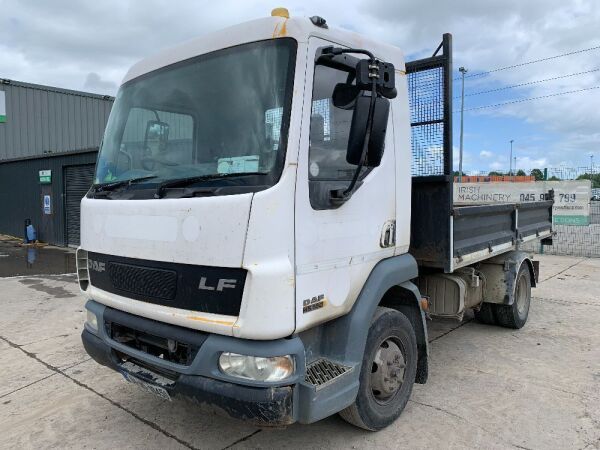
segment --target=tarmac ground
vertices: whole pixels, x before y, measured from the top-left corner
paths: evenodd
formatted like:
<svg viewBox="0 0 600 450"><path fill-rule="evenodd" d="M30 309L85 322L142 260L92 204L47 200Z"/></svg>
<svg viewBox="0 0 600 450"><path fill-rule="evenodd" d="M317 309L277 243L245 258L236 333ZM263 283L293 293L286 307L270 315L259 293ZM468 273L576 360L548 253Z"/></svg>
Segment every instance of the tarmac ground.
<svg viewBox="0 0 600 450"><path fill-rule="evenodd" d="M260 428L218 415L185 401L165 402L129 384L117 373L96 364L82 349L80 335L85 318L84 303L74 275L73 252L49 247L37 249L33 263L26 248L15 247L15 242L0 238L0 444L0 448L107 448L182 449L271 448L371 448L600 449L600 259L592 259L539 255L541 263L540 284L534 289L528 324L519 331L478 324L470 316L461 321L429 321L430 355L430 377L426 385L416 385L404 413L393 425L377 433L356 429L335 416L311 425L295 425L278 429Z"/></svg>

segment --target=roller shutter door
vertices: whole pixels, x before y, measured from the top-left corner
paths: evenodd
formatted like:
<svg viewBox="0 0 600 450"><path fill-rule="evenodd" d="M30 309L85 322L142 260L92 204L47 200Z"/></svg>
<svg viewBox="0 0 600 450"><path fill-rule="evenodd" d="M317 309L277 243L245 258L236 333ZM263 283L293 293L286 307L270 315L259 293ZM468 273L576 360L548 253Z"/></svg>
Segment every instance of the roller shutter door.
<svg viewBox="0 0 600 450"><path fill-rule="evenodd" d="M64 168L65 189L66 225L67 246L78 246L80 243L80 203L92 184L94 175L95 164L86 164L88 165L69 166Z"/></svg>

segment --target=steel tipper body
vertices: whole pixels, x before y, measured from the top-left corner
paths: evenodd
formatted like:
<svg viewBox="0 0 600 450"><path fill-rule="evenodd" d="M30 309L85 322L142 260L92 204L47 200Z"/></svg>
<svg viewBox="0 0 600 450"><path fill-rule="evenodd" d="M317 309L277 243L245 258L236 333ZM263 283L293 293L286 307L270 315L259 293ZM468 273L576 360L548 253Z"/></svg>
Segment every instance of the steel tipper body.
<svg viewBox="0 0 600 450"><path fill-rule="evenodd" d="M89 315L81 339L93 359L122 373L125 378L166 399L181 396L208 404L235 417L267 424L311 423L340 411L344 420L373 431L389 425L401 414L415 382L426 382L428 350L424 308L445 316L461 317L466 307L481 310L489 322L518 327L526 320L529 290L536 274L523 271L527 257L512 254L509 265L502 257L483 267L466 264L466 251L480 252L468 262L481 263L488 235L512 226L502 218L473 242L463 236L473 223L457 217L457 234L452 231L451 181L451 84L442 85L444 114L440 119L419 121L415 98L428 96L427 90L409 85L411 74L433 67L447 82L451 75L451 37L445 34L442 56L405 66L402 51L348 32L329 29L322 18L288 18L284 11L275 11L274 16L242 24L186 43L138 63L129 71L116 97L97 162L95 182L81 205L81 246L77 254L79 281ZM424 164L428 158L415 157L415 127L432 125L441 133L441 143L426 147L444 160L442 176L415 181L414 163ZM527 232L547 232L544 214L533 214ZM490 257L515 249L518 243L511 240L513 247L490 247ZM486 278L495 293L486 298ZM436 292L449 301L439 304ZM501 297L502 285L511 293Z"/></svg>

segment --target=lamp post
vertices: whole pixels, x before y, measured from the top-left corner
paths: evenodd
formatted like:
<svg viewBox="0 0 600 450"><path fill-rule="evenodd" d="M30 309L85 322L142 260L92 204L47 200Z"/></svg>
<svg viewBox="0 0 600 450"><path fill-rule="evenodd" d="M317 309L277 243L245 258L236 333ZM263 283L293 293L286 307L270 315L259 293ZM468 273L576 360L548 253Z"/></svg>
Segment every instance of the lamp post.
<svg viewBox="0 0 600 450"><path fill-rule="evenodd" d="M463 126L464 104L464 80L467 69L463 67L459 67L459 72L461 72L462 78L462 85L461 104L461 108L460 131L460 141L459 162L459 183L462 183L463 167Z"/></svg>
<svg viewBox="0 0 600 450"><path fill-rule="evenodd" d="M509 167L509 171L508 175L511 176L512 174L512 162L513 158L512 156L513 148L513 144L514 140L511 139L510 142L510 148Z"/></svg>

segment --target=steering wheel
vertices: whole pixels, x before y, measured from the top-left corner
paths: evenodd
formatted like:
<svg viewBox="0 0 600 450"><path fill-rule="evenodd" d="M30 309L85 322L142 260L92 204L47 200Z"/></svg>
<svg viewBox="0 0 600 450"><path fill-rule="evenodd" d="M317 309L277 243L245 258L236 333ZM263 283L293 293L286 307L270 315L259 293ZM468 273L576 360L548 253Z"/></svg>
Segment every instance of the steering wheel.
<svg viewBox="0 0 600 450"><path fill-rule="evenodd" d="M158 163L164 166L176 166L180 164L160 158L153 155L149 148L145 147L144 154L141 159L141 164L144 169L150 171L154 171L157 163Z"/></svg>

